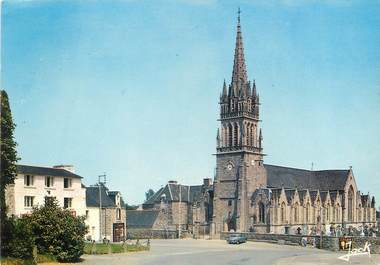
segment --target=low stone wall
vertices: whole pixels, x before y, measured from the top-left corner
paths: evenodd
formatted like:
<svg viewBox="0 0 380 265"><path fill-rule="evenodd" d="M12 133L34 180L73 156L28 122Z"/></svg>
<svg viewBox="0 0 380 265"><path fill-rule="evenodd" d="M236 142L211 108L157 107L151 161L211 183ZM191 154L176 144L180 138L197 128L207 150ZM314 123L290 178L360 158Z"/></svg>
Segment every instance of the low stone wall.
<svg viewBox="0 0 380 265"><path fill-rule="evenodd" d="M175 230L162 230L142 229L133 229L129 228L127 231L127 238L130 239L141 239L145 238L156 239L173 239L178 238L178 232Z"/></svg>
<svg viewBox="0 0 380 265"><path fill-rule="evenodd" d="M231 234L240 234L246 236L248 241L263 241L267 242L293 245L301 245L302 238L306 237L309 244L315 241L315 246L318 248L324 249L332 251L340 251L340 239L343 238L328 236L313 236L297 235L275 234L261 234L249 232L233 233L225 232L221 232L221 239L225 239ZM370 248L372 253L376 254L380 254L380 237L346 237L344 238L352 240L352 248L363 248L366 242L371 244Z"/></svg>

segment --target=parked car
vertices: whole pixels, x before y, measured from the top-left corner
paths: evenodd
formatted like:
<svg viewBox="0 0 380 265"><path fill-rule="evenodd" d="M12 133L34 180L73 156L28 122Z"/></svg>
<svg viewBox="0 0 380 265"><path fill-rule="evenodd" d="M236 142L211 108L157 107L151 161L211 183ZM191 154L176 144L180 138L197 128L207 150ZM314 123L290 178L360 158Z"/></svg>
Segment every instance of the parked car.
<svg viewBox="0 0 380 265"><path fill-rule="evenodd" d="M247 239L246 237L239 234L231 234L233 235L229 235L226 239L227 243L232 244L239 244L244 243L248 240Z"/></svg>

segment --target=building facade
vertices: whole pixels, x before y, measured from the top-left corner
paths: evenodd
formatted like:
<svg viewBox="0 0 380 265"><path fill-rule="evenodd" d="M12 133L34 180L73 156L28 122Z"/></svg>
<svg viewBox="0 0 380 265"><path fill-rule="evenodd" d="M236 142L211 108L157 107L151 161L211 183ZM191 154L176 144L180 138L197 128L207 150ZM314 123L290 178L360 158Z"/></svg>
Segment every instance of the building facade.
<svg viewBox="0 0 380 265"><path fill-rule="evenodd" d="M176 181L169 181L165 186L161 188L143 204L143 210L160 210L166 217L164 218L165 222L159 222L162 229L179 230L190 233L194 233L194 228L202 225L208 227L212 218L213 192L211 179L205 178L202 185L195 185L191 186L178 184Z"/></svg>
<svg viewBox="0 0 380 265"><path fill-rule="evenodd" d="M126 213L125 204L119 191L111 191L104 185L98 185L86 187L86 219L85 221L88 226L88 232L85 238L89 240L101 241L105 239L114 242L119 242L124 240L126 235Z"/></svg>
<svg viewBox="0 0 380 265"><path fill-rule="evenodd" d="M214 181L214 191L212 233L217 234L223 231L250 231L280 233L330 233L339 228L346 233L351 229L360 229L376 225L375 206L375 201L373 197L361 194L356 184L352 168L348 169L315 171L284 167L264 164L263 141L263 135L260 126L260 101L255 81L251 82L248 79L244 55L243 41L239 15L238 19L235 51L231 83L227 85L224 81L220 98L220 127L217 132L216 165L216 175Z"/></svg>
<svg viewBox="0 0 380 265"><path fill-rule="evenodd" d="M69 209L74 215L85 215L86 208L85 201L85 189L82 183L82 177L74 173L74 169L73 166L62 165L51 167L47 167L24 165L17 165L17 174L14 183L7 186L6 193L6 202L9 215L20 216L30 213L35 206L42 206L47 198L56 198L61 207Z"/></svg>

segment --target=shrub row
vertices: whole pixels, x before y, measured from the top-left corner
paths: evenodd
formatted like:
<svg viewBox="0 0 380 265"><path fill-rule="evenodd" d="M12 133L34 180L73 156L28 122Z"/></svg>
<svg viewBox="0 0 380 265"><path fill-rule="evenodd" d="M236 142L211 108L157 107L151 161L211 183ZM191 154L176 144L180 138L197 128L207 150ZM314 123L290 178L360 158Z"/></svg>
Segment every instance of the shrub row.
<svg viewBox="0 0 380 265"><path fill-rule="evenodd" d="M60 208L56 200L46 200L45 206L33 209L31 215L18 218L8 218L4 219L5 235L1 248L3 256L8 257L25 260L32 260L32 264L38 262L38 257L43 261L57 260L63 262L68 262L77 261L84 252L84 239L87 229L84 221L84 217L75 217L67 210ZM37 252L44 255L37 256Z"/></svg>

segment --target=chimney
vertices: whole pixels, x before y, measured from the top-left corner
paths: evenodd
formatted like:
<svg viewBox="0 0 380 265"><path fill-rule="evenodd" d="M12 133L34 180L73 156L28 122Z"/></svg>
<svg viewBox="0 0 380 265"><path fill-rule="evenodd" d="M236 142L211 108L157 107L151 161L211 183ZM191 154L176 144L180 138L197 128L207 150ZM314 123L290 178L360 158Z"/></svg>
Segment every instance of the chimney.
<svg viewBox="0 0 380 265"><path fill-rule="evenodd" d="M63 169L68 171L72 173L75 173L75 170L73 165L65 165L61 164L63 165L57 165L53 166L53 168L58 169Z"/></svg>
<svg viewBox="0 0 380 265"><path fill-rule="evenodd" d="M203 186L209 187L210 185L211 187L212 182L211 178L204 178L203 181Z"/></svg>
<svg viewBox="0 0 380 265"><path fill-rule="evenodd" d="M174 180L170 180L169 179L168 184L177 184L178 182Z"/></svg>

